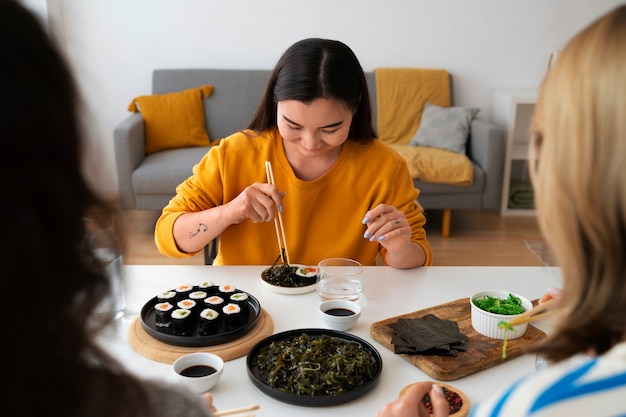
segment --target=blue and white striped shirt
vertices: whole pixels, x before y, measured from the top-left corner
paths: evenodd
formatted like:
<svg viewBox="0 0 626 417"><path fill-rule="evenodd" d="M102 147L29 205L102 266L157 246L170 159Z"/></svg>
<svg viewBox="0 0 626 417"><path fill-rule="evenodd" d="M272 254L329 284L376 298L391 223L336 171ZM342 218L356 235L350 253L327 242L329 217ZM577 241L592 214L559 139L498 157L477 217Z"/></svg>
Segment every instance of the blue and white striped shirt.
<svg viewBox="0 0 626 417"><path fill-rule="evenodd" d="M547 367L516 382L504 390L476 404L470 411L470 417L523 416L544 417L583 416L606 417L626 416L626 343L620 343L602 356L595 358L579 355Z"/></svg>

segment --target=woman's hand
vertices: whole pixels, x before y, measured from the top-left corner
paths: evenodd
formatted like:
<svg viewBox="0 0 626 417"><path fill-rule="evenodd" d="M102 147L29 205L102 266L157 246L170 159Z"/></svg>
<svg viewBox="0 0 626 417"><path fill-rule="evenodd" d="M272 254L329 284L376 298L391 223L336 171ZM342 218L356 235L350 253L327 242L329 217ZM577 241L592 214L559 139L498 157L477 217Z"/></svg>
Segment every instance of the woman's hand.
<svg viewBox="0 0 626 417"><path fill-rule="evenodd" d="M404 394L394 401L387 404L377 412L376 417L445 417L449 416L449 406L448 402L444 396L442 388L434 383L430 382L420 382L412 385ZM429 392L433 409L433 414L429 414L422 402L422 397Z"/></svg>
<svg viewBox="0 0 626 417"><path fill-rule="evenodd" d="M412 234L412 230L404 213L393 206L385 204L380 204L373 209L367 212L362 223L368 226L363 237L373 242L375 241L384 247L387 251L384 257L384 261L387 265L398 268L411 268L424 265L426 258L426 254L423 248L418 244L411 240Z"/></svg>
<svg viewBox="0 0 626 417"><path fill-rule="evenodd" d="M412 231L407 221L405 213L390 205L384 204L380 204L373 209L367 212L362 223L368 226L363 237L367 239L378 242L390 251L401 251L405 249L411 240Z"/></svg>
<svg viewBox="0 0 626 417"><path fill-rule="evenodd" d="M560 288L552 287L548 287L545 294L539 299L539 304L543 303L552 299L555 299L560 297L562 291Z"/></svg>
<svg viewBox="0 0 626 417"><path fill-rule="evenodd" d="M226 204L228 210L233 224L239 224L246 220L256 223L272 221L276 216L276 207L282 207L282 200L286 194L280 192L276 186L266 183L255 183L245 188L235 199Z"/></svg>

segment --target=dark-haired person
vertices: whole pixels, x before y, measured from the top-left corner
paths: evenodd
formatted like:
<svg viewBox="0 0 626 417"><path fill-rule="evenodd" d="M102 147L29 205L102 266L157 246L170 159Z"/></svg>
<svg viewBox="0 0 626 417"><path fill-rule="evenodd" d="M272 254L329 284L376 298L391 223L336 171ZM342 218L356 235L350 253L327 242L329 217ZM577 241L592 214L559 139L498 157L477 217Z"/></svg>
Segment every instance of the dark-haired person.
<svg viewBox="0 0 626 417"><path fill-rule="evenodd" d="M533 164L532 176L540 230L557 257L563 280L563 287L556 298L559 315L554 330L546 341L532 348L548 360L549 366L516 382L471 407L470 416L545 417L580 416L597 417L626 416L626 261L626 111L626 5L622 5L593 22L570 41L550 68L542 84L532 123L531 160ZM382 408L377 417L412 417L426 415L415 406L418 399L405 396ZM439 403L432 417L448 416L447 405Z"/></svg>
<svg viewBox="0 0 626 417"><path fill-rule="evenodd" d="M432 253L424 230L425 218L416 201L418 195L403 157L377 139L372 125L371 106L366 80L359 61L348 46L336 40L312 38L298 41L286 50L272 72L262 100L247 130L231 135L212 148L194 168L192 176L178 186L176 195L163 210L155 228L155 240L161 253L175 257L191 257L219 235L219 249L215 265L272 264L280 255L273 221L279 209L283 220L290 262L312 265L327 257L343 257L355 259L365 265L376 265L379 256L383 263L398 268L410 268L431 264ZM267 183L265 161L271 161L275 186Z"/></svg>
<svg viewBox="0 0 626 417"><path fill-rule="evenodd" d="M34 15L14 0L0 0L0 49L3 61L0 70L2 101L9 104L1 113L0 134L3 144L0 160L2 218L6 220L1 232L2 244L0 259L4 280L12 293L2 301L5 314L4 351L7 359L2 367L2 377L11 386L1 392L2 413L13 416L42 416L53 414L66 417L211 416L212 398L209 393L203 398L157 382L144 381L130 375L93 340L111 318L94 317L97 306L110 292L109 281L102 266L85 243L86 226L83 218L110 219L114 210L94 193L81 174L81 130L77 113L79 105L78 93L68 66Z"/></svg>

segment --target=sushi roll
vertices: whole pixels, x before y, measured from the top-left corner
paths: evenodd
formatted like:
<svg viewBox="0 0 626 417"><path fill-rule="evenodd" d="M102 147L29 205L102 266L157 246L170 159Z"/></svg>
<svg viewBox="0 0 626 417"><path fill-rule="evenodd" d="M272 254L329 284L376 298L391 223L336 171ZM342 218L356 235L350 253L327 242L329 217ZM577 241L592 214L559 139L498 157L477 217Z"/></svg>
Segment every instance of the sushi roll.
<svg viewBox="0 0 626 417"><path fill-rule="evenodd" d="M177 303L177 307L180 309L184 309L193 310L196 306L197 303L193 300L187 298L182 300Z"/></svg>
<svg viewBox="0 0 626 417"><path fill-rule="evenodd" d="M241 314L247 317L250 311L249 302L249 295L244 292L236 292L230 296L230 302L237 304L241 310Z"/></svg>
<svg viewBox="0 0 626 417"><path fill-rule="evenodd" d="M193 307L194 312L199 313L204 307L204 302L203 304L204 299L208 296L206 292L197 290L192 292L189 295L189 299L195 302L195 304L194 309Z"/></svg>
<svg viewBox="0 0 626 417"><path fill-rule="evenodd" d="M312 285L316 283L318 278L318 271L317 267L309 266L298 266L295 271L300 283L304 286Z"/></svg>
<svg viewBox="0 0 626 417"><path fill-rule="evenodd" d="M197 289L201 291L205 291L208 295L214 295L218 293L219 291L219 286L213 282L211 281L205 281L198 284Z"/></svg>
<svg viewBox="0 0 626 417"><path fill-rule="evenodd" d="M203 305L204 303L204 308L211 308L219 312L225 303L225 300L221 297L216 295L208 297L204 300Z"/></svg>
<svg viewBox="0 0 626 417"><path fill-rule="evenodd" d="M219 286L219 292L227 296L227 297L224 298L227 298L231 295L237 291L235 287L231 285L223 285Z"/></svg>
<svg viewBox="0 0 626 417"><path fill-rule="evenodd" d="M172 329L174 334L182 336L187 336L191 335L194 329L194 323L192 319L192 314L191 310L185 309L174 309L171 315L172 319Z"/></svg>
<svg viewBox="0 0 626 417"><path fill-rule="evenodd" d="M166 331L170 330L172 323L171 313L174 308L174 305L168 302L161 302L154 305L155 317L155 325L157 330L162 331Z"/></svg>
<svg viewBox="0 0 626 417"><path fill-rule="evenodd" d="M215 310L210 308L206 308L200 312L199 317L199 335L204 336L209 335L213 335L217 333L221 324L221 315Z"/></svg>
<svg viewBox="0 0 626 417"><path fill-rule="evenodd" d="M179 301L188 298L188 296L193 290L193 286L192 286L188 284L178 286L175 290L176 294L176 300Z"/></svg>
<svg viewBox="0 0 626 417"><path fill-rule="evenodd" d="M168 302L172 304L176 304L176 295L177 295L175 291L165 291L158 294L157 295L157 302L161 303Z"/></svg>
<svg viewBox="0 0 626 417"><path fill-rule="evenodd" d="M198 303L208 297L208 295L206 291L197 290L190 293L188 298L197 302Z"/></svg>
<svg viewBox="0 0 626 417"><path fill-rule="evenodd" d="M237 304L233 303L227 303L222 309L224 317L224 323L227 328L231 329L240 327L247 323L247 316L243 316L241 312L241 308Z"/></svg>

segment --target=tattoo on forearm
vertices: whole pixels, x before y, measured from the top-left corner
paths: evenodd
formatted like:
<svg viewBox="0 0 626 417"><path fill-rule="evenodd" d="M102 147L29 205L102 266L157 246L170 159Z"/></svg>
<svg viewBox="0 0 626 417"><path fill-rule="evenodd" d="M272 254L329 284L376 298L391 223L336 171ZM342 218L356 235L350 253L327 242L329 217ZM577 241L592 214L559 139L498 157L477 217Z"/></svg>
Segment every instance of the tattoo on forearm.
<svg viewBox="0 0 626 417"><path fill-rule="evenodd" d="M199 223L198 228L196 232L191 232L189 233L189 237L190 239L194 237L200 233L202 230L202 232L206 232L208 229L207 225L203 224L204 223Z"/></svg>

